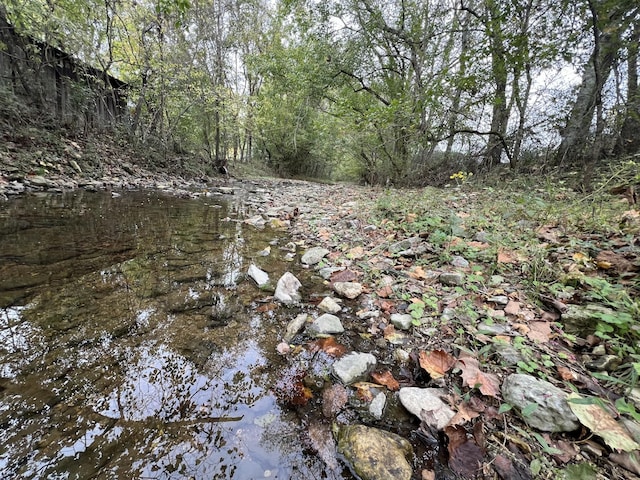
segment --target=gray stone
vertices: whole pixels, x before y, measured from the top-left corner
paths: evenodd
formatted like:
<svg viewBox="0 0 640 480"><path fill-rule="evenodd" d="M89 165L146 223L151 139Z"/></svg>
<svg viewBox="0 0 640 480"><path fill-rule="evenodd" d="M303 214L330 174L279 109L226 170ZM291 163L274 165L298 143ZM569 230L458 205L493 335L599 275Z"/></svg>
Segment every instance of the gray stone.
<svg viewBox="0 0 640 480"><path fill-rule="evenodd" d="M266 220L260 215L256 215L254 216L249 218L245 220L244 221L244 222L257 228L263 228L266 224Z"/></svg>
<svg viewBox="0 0 640 480"><path fill-rule="evenodd" d="M248 268L247 275L255 281L258 286L266 285L269 281L269 275L252 263Z"/></svg>
<svg viewBox="0 0 640 480"><path fill-rule="evenodd" d="M305 252L301 259L301 262L307 265L315 265L321 262L324 257L330 253L328 249L321 247L313 247Z"/></svg>
<svg viewBox="0 0 640 480"><path fill-rule="evenodd" d="M308 318L307 314L303 313L298 315L292 320L288 324L286 328L285 334L282 341L290 342L301 329L306 322Z"/></svg>
<svg viewBox="0 0 640 480"><path fill-rule="evenodd" d="M439 277L439 281L444 285L455 286L459 286L464 284L465 280L465 275L460 272L443 272Z"/></svg>
<svg viewBox="0 0 640 480"><path fill-rule="evenodd" d="M372 232L377 230L377 226L376 225L368 224L370 225L366 225L363 229L364 232L367 233Z"/></svg>
<svg viewBox="0 0 640 480"><path fill-rule="evenodd" d="M509 301L509 297L505 295L499 295L495 296L492 296L487 298L486 302L492 302L501 305L507 305Z"/></svg>
<svg viewBox="0 0 640 480"><path fill-rule="evenodd" d="M285 304L291 304L299 302L301 299L298 289L302 286L299 280L294 275L289 272L285 272L279 280L278 280L274 296L279 301Z"/></svg>
<svg viewBox="0 0 640 480"><path fill-rule="evenodd" d="M334 375L341 380L343 384L347 385L363 378L377 362L375 357L369 353L364 353L354 352L345 356L333 363L332 368Z"/></svg>
<svg viewBox="0 0 640 480"><path fill-rule="evenodd" d="M411 249L423 241L421 238L416 236L399 241L389 246L389 252L393 254L398 254L404 251Z"/></svg>
<svg viewBox="0 0 640 480"><path fill-rule="evenodd" d="M396 314L391 314L390 319L391 323L397 328L404 330L407 330L411 328L413 324L413 317L409 314L400 314L394 313Z"/></svg>
<svg viewBox="0 0 640 480"><path fill-rule="evenodd" d="M524 359L520 352L514 347L512 345L505 343L498 342L494 344L494 349L503 362L507 365L517 365L519 361L524 361Z"/></svg>
<svg viewBox="0 0 640 480"><path fill-rule="evenodd" d="M478 242L488 243L492 240L490 236L487 232L483 231L478 231L474 236L474 240Z"/></svg>
<svg viewBox="0 0 640 480"><path fill-rule="evenodd" d="M503 381L502 392L504 400L515 407L523 419L528 425L541 431L554 432L570 432L576 430L580 425L577 418L571 410L566 400L567 394L547 381L541 380L529 375L521 374L511 374ZM522 410L529 408L532 403L538 405L531 413L525 416L521 414Z"/></svg>
<svg viewBox="0 0 640 480"><path fill-rule="evenodd" d="M326 297L318 304L318 308L323 311L329 313L337 313L341 311L341 307L336 301L336 300L330 297Z"/></svg>
<svg viewBox="0 0 640 480"><path fill-rule="evenodd" d="M408 440L396 434L382 430L362 425L340 425L334 424L334 433L337 443L337 450L343 457L356 477L365 480L410 480L414 471L405 457L413 457L413 449Z"/></svg>
<svg viewBox="0 0 640 480"><path fill-rule="evenodd" d="M335 334L344 332L344 328L339 318L334 315L326 313L314 320L308 328L309 333L314 336Z"/></svg>
<svg viewBox="0 0 640 480"><path fill-rule="evenodd" d="M595 332L597 326L600 320L600 315L610 315L615 316L615 311L609 308L595 304L591 304L584 306L568 304L566 311L562 313L560 321L563 325L565 333L581 336L586 336Z"/></svg>
<svg viewBox="0 0 640 480"><path fill-rule="evenodd" d="M44 177L39 175L33 175L25 177L25 181L26 181L31 185L35 187L47 187L50 185L50 181Z"/></svg>
<svg viewBox="0 0 640 480"><path fill-rule="evenodd" d="M469 267L469 263L466 259L461 256L455 255L457 256L453 256L451 263L454 266L458 268L465 268Z"/></svg>
<svg viewBox="0 0 640 480"><path fill-rule="evenodd" d="M386 396L384 392L379 392L373 399L369 406L369 411L374 418L378 420L382 418L386 404Z"/></svg>
<svg viewBox="0 0 640 480"><path fill-rule="evenodd" d="M323 267L318 270L318 274L325 280L329 280L331 276L334 273L341 271L345 269L344 267Z"/></svg>
<svg viewBox="0 0 640 480"><path fill-rule="evenodd" d="M405 387L399 390L399 398L403 406L410 412L437 429L441 430L449 424L455 413L441 398L447 394L447 390L434 388Z"/></svg>
<svg viewBox="0 0 640 480"><path fill-rule="evenodd" d="M349 299L354 299L361 294L363 289L361 284L356 282L334 282L333 285L334 290L340 295Z"/></svg>
<svg viewBox="0 0 640 480"><path fill-rule="evenodd" d="M479 333L491 335L501 335L505 334L508 330L506 326L498 324L480 323L477 328Z"/></svg>
<svg viewBox="0 0 640 480"><path fill-rule="evenodd" d="M614 355L602 355L594 358L586 364L587 368L592 371L602 371L613 372L621 365L622 361L618 356Z"/></svg>

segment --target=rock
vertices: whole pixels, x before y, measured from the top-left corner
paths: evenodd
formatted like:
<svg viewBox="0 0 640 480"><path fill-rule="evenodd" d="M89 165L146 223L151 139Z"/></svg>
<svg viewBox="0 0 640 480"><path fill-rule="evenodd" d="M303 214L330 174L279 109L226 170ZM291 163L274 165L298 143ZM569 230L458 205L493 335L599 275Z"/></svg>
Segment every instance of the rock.
<svg viewBox="0 0 640 480"><path fill-rule="evenodd" d="M408 250L412 248L422 242L422 239L418 236L416 236L399 241L389 246L389 252L393 254L399 254L400 252Z"/></svg>
<svg viewBox="0 0 640 480"><path fill-rule="evenodd" d="M463 285L465 281L465 275L460 272L444 272L439 276L439 280L443 285L458 286Z"/></svg>
<svg viewBox="0 0 640 480"><path fill-rule="evenodd" d="M374 418L378 420L382 418L385 406L386 406L386 396L384 392L379 392L374 398L369 406L369 411Z"/></svg>
<svg viewBox="0 0 640 480"><path fill-rule="evenodd" d="M469 266L469 262L464 258L462 256L456 255L457 256L453 256L451 263L454 267L461 268L468 268Z"/></svg>
<svg viewBox="0 0 640 480"><path fill-rule="evenodd" d="M323 311L329 313L336 313L341 311L341 307L336 301L336 300L330 297L326 297L318 304L318 308Z"/></svg>
<svg viewBox="0 0 640 480"><path fill-rule="evenodd" d="M300 330L307 321L308 315L304 313L297 316L292 320L288 323L283 340L285 342L290 342Z"/></svg>
<svg viewBox="0 0 640 480"><path fill-rule="evenodd" d="M393 433L362 425L339 426L334 423L334 433L337 443L337 450L344 458L357 477L363 480L410 480L413 472L411 466L405 456L413 456L413 450L409 441Z"/></svg>
<svg viewBox="0 0 640 480"><path fill-rule="evenodd" d="M622 361L618 356L614 355L601 355L603 356L598 356L593 359L586 364L587 368L592 371L602 371L613 372L621 365Z"/></svg>
<svg viewBox="0 0 640 480"><path fill-rule="evenodd" d="M309 334L313 336L328 335L344 332L344 328L339 318L334 315L326 313L315 319L307 329Z"/></svg>
<svg viewBox="0 0 640 480"><path fill-rule="evenodd" d="M371 368L375 366L377 362L375 357L369 353L352 352L333 363L332 368L334 375L341 380L343 384L348 385L364 377Z"/></svg>
<svg viewBox="0 0 640 480"><path fill-rule="evenodd" d="M69 165L79 174L82 174L82 170L78 163L74 160L73 159L69 161Z"/></svg>
<svg viewBox="0 0 640 480"><path fill-rule="evenodd" d="M313 247L305 252L301 259L301 263L308 265L315 265L321 262L324 257L330 253L329 250L322 247Z"/></svg>
<svg viewBox="0 0 640 480"><path fill-rule="evenodd" d="M396 314L391 314L390 319L391 323L397 328L404 330L407 330L411 328L413 324L413 317L409 314L400 314L394 313Z"/></svg>
<svg viewBox="0 0 640 480"><path fill-rule="evenodd" d="M495 295L497 296L492 296L487 298L486 301L488 302L492 302L501 305L507 305L509 301L509 297L505 295Z"/></svg>
<svg viewBox="0 0 640 480"><path fill-rule="evenodd" d="M375 225L370 224L363 227L363 231L366 233L372 232L377 230L377 226Z"/></svg>
<svg viewBox="0 0 640 480"><path fill-rule="evenodd" d="M524 361L524 358L520 352L516 348L509 344L500 342L497 342L492 345L495 351L504 363L506 365L517 365L519 361Z"/></svg>
<svg viewBox="0 0 640 480"><path fill-rule="evenodd" d="M361 294L363 289L361 284L356 282L334 282L333 285L334 290L340 295L349 299L354 299Z"/></svg>
<svg viewBox="0 0 640 480"><path fill-rule="evenodd" d="M615 311L609 308L595 304L589 304L585 306L576 305L568 303L566 311L561 314L560 322L563 324L563 328L566 333L582 336L586 336L594 333L602 315L610 315L615 317Z"/></svg>
<svg viewBox="0 0 640 480"><path fill-rule="evenodd" d="M26 177L25 176L25 181L28 182L31 186L36 187L41 187L45 188L50 186L50 181L44 177L39 175L30 175Z"/></svg>
<svg viewBox="0 0 640 480"><path fill-rule="evenodd" d="M399 390L399 398L403 406L410 412L437 429L440 430L444 429L449 423L456 413L444 403L441 398L447 394L446 390L434 388L404 387Z"/></svg>
<svg viewBox="0 0 640 480"><path fill-rule="evenodd" d="M324 267L320 269L319 268L318 273L323 279L328 280L329 280L334 273L341 271L345 269L344 267Z"/></svg>
<svg viewBox="0 0 640 480"><path fill-rule="evenodd" d="M483 231L478 231L474 236L474 240L478 242L486 243L490 243L491 241L491 237L487 232Z"/></svg>
<svg viewBox="0 0 640 480"><path fill-rule="evenodd" d="M266 285L269 281L269 275L252 263L248 268L247 275L255 281L258 286Z"/></svg>
<svg viewBox="0 0 640 480"><path fill-rule="evenodd" d="M251 225L257 228L263 228L266 224L266 220L260 215L256 215L254 216L249 218L245 220L244 219L244 223Z"/></svg>
<svg viewBox="0 0 640 480"><path fill-rule="evenodd" d="M297 290L302 286L300 282L294 275L286 271L278 281L274 295L276 299L285 304L292 304L300 301L301 297Z"/></svg>
<svg viewBox="0 0 640 480"><path fill-rule="evenodd" d="M506 326L494 323L489 323L483 322L477 326L478 332L483 334L494 335L502 335L507 333L508 329Z"/></svg>
<svg viewBox="0 0 640 480"><path fill-rule="evenodd" d="M567 394L547 381L541 380L529 375L521 374L511 374L503 381L502 392L504 400L515 407L520 414L525 408L529 410L531 404L536 404L537 408L527 415L521 415L524 421L530 426L539 430L549 432L570 432L576 430L580 425L577 418L569 407L566 399Z"/></svg>

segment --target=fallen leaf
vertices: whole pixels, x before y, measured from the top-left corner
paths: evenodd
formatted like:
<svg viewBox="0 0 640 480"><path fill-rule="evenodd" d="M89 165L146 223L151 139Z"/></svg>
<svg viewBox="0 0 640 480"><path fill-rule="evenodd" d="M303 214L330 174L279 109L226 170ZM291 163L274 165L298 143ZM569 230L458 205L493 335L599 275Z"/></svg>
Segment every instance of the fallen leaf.
<svg viewBox="0 0 640 480"><path fill-rule="evenodd" d="M327 418L333 418L346 404L348 400L348 393L345 387L339 384L334 384L323 391L322 408L323 415Z"/></svg>
<svg viewBox="0 0 640 480"><path fill-rule="evenodd" d="M277 304L273 303L267 303L261 305L256 309L257 313L264 313L269 312L275 310L278 306Z"/></svg>
<svg viewBox="0 0 640 480"><path fill-rule="evenodd" d="M360 259L364 256L364 249L361 245L356 247L352 248L348 251L347 256L348 258L353 259L355 260Z"/></svg>
<svg viewBox="0 0 640 480"><path fill-rule="evenodd" d="M609 457L611 460L624 468L640 476L640 452L633 451L635 452L612 453Z"/></svg>
<svg viewBox="0 0 640 480"><path fill-rule="evenodd" d="M376 291L377 296L381 298L387 298L392 297L394 293L392 287L389 285L385 285Z"/></svg>
<svg viewBox="0 0 640 480"><path fill-rule="evenodd" d="M633 264L622 256L613 252L609 251L602 251L597 254L596 260L596 264L599 268L607 270L608 269L614 269L618 272L621 273L629 271L633 269Z"/></svg>
<svg viewBox="0 0 640 480"><path fill-rule="evenodd" d="M374 380L378 384L386 386L389 390L394 391L399 390L399 382L395 379L390 371L387 370L383 372L375 372L370 375Z"/></svg>
<svg viewBox="0 0 640 480"><path fill-rule="evenodd" d="M628 452L640 449L640 445L633 440L628 433L612 416L593 400L581 396L576 393L572 393L567 396L568 406L578 418L581 424L588 428L596 435L602 438L608 446L615 450L620 450Z"/></svg>
<svg viewBox="0 0 640 480"><path fill-rule="evenodd" d="M373 392L371 392L371 387L377 385L366 382L359 382L352 385L356 390L356 394L359 400L367 402L371 402L374 397Z"/></svg>
<svg viewBox="0 0 640 480"><path fill-rule="evenodd" d="M419 362L421 367L428 372L430 376L434 379L442 378L446 372L447 372L455 365L456 361L455 357L454 357L448 353L441 350L435 350L430 352L421 351L419 355Z"/></svg>
<svg viewBox="0 0 640 480"><path fill-rule="evenodd" d="M342 282L352 282L358 278L357 274L351 270L346 269L334 273L331 275L330 280L331 283Z"/></svg>
<svg viewBox="0 0 640 480"><path fill-rule="evenodd" d="M322 338L310 343L309 345L312 352L318 351L322 351L333 357L340 357L344 355L347 351L346 347L340 344L336 341L334 337L325 337L327 338Z"/></svg>
<svg viewBox="0 0 640 480"><path fill-rule="evenodd" d="M498 475L502 480L530 480L532 477L528 469L518 468L518 463L514 464L507 456L499 454L501 455L496 456L492 463L493 467Z"/></svg>
<svg viewBox="0 0 640 480"><path fill-rule="evenodd" d="M276 349L279 354L284 355L290 353L291 349L290 345L286 342L281 342L277 345Z"/></svg>
<svg viewBox="0 0 640 480"><path fill-rule="evenodd" d="M536 234L538 239L546 241L555 244L559 243L558 235L556 232L557 228L552 225L543 225L536 230Z"/></svg>
<svg viewBox="0 0 640 480"><path fill-rule="evenodd" d="M478 388L480 392L484 395L498 398L500 390L500 381L496 375L480 371L478 360L470 357L465 357L458 360L457 367L461 369L461 375L464 385L468 386L471 388Z"/></svg>
<svg viewBox="0 0 640 480"><path fill-rule="evenodd" d="M515 264L518 263L518 258L515 252L500 248L497 254L497 263Z"/></svg>
<svg viewBox="0 0 640 480"><path fill-rule="evenodd" d="M408 272L409 277L415 279L419 280L423 280L428 278L427 274L424 270L423 267L418 265L419 266L416 266L410 270Z"/></svg>
<svg viewBox="0 0 640 480"><path fill-rule="evenodd" d="M545 343L549 341L551 332L551 324L547 322L531 322L529 325L530 329L527 333L527 337L533 341L541 343Z"/></svg>
<svg viewBox="0 0 640 480"><path fill-rule="evenodd" d="M483 450L473 441L467 438L466 430L462 427L458 426L446 426L445 431L448 438L449 467L456 473L464 478L474 478L480 469L484 455Z"/></svg>
<svg viewBox="0 0 640 480"><path fill-rule="evenodd" d="M489 243L484 242L474 241L470 241L469 243L468 241L468 246L479 250L484 250L490 247Z"/></svg>
<svg viewBox="0 0 640 480"><path fill-rule="evenodd" d="M520 302L512 300L509 300L507 304L504 309L505 313L512 315L517 315L520 311L521 305L520 307Z"/></svg>
<svg viewBox="0 0 640 480"><path fill-rule="evenodd" d="M471 408L467 402L464 402L456 406L457 410L449 425L455 426L458 425L463 425L468 422L480 415L480 412L476 411Z"/></svg>
<svg viewBox="0 0 640 480"><path fill-rule="evenodd" d="M564 366L559 366L558 365L557 370L562 380L568 380L573 381L577 379L577 377L575 373L568 368Z"/></svg>

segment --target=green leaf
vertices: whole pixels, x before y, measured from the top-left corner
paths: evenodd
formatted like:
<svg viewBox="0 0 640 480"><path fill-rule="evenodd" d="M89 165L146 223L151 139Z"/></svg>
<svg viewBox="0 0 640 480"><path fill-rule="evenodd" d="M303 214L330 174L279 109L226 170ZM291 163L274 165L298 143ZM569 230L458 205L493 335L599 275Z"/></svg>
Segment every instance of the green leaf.
<svg viewBox="0 0 640 480"><path fill-rule="evenodd" d="M498 414L502 414L512 410L513 406L509 404L505 403L504 403L500 405L498 412Z"/></svg>
<svg viewBox="0 0 640 480"><path fill-rule="evenodd" d="M539 433L535 432L533 434L534 436L542 446L544 452L551 455L560 455L564 453L564 452L558 449L549 446L545 439Z"/></svg>
<svg viewBox="0 0 640 480"><path fill-rule="evenodd" d="M523 408L521 412L522 416L526 418L533 414L533 412L540 406L536 403L530 403L525 407Z"/></svg>

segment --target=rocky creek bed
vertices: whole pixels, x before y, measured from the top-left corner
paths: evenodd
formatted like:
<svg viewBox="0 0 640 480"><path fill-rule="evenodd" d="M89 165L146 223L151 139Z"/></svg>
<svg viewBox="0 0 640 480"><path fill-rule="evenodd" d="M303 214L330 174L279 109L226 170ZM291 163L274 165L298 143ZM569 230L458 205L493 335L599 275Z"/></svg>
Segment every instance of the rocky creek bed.
<svg viewBox="0 0 640 480"><path fill-rule="evenodd" d="M629 407L640 400L637 389L620 390L602 385L591 373L610 374L630 361L593 336L584 326L613 311L573 304L562 297L548 299L547 306L538 302L523 289L520 252L495 247L503 244L488 223L466 227L464 222L481 199L455 189L444 191L429 190L394 193L351 185L330 185L278 179L234 180L228 182L207 178L194 181L153 174L129 164L111 166L108 173L83 177L83 168L70 162L64 172L53 173L48 167L38 174L26 174L16 166L2 167L0 193L8 202L13 195L44 191L56 192L74 188L107 189L115 196L128 189L150 188L185 197L242 195L246 206L244 221L255 228L284 228L290 233L289 258L324 280L324 288L301 296L299 280L290 274L270 279L257 256L248 274L271 294L262 307L286 319L277 351L287 363L276 389L282 403L298 413L308 427L304 441L328 466L339 470L342 461L361 479L536 478L638 478L640 429L631 407L624 413L616 401L622 398ZM422 212L409 210L398 222L394 194L410 200L434 197L452 215L448 231L428 222L415 226ZM632 254L630 271L637 270L637 255ZM544 232L547 243L557 232L550 229ZM522 224L519 228L530 229L541 225Z"/></svg>

